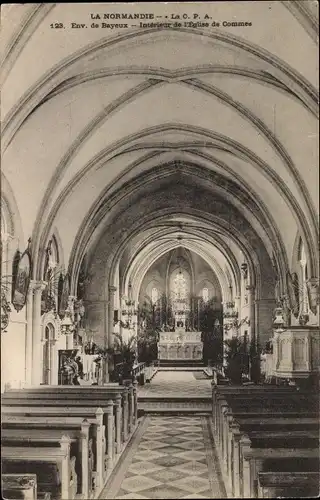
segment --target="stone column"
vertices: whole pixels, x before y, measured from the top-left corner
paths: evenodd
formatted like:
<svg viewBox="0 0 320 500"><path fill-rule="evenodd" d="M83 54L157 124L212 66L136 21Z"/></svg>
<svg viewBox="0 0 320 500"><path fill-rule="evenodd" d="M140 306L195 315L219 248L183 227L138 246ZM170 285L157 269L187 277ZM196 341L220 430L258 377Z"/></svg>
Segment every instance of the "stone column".
<svg viewBox="0 0 320 500"><path fill-rule="evenodd" d="M58 383L58 354L55 346L56 344L56 339L50 339L49 341L50 357L50 385L57 385Z"/></svg>
<svg viewBox="0 0 320 500"><path fill-rule="evenodd" d="M120 292L119 299L119 308L118 312L119 326L119 332L122 337L122 312L123 300L123 296Z"/></svg>
<svg viewBox="0 0 320 500"><path fill-rule="evenodd" d="M33 287L34 297L33 296L32 334L32 385L39 385L42 380L42 355L41 348L42 350L41 333L41 294L47 283L41 281L33 283Z"/></svg>
<svg viewBox="0 0 320 500"><path fill-rule="evenodd" d="M108 347L112 347L113 343L113 330L114 310L114 303L115 293L118 289L114 286L109 286L109 291L108 312L108 328L107 334L108 342Z"/></svg>
<svg viewBox="0 0 320 500"><path fill-rule="evenodd" d="M26 328L26 345L25 360L26 358L25 365L25 376L26 386L31 386L32 382L32 366L33 362L32 357L33 335L33 294L34 290L33 286L35 282L31 281L28 291L26 309L26 322L27 320Z"/></svg>
<svg viewBox="0 0 320 500"><path fill-rule="evenodd" d="M250 335L251 339L255 339L256 337L255 322L255 298L254 296L255 290L254 286L247 286L246 288L248 292L248 300L249 310L250 318L249 316L250 322Z"/></svg>
<svg viewBox="0 0 320 500"><path fill-rule="evenodd" d="M106 327L104 343L105 343L105 348L111 348L113 345L113 332L114 328L113 324L114 318L114 299L117 288L113 286L109 286L108 314L107 320L105 323L105 329ZM103 373L102 375L103 379L103 383L109 383L109 370L108 372L109 365L106 357L103 361Z"/></svg>
<svg viewBox="0 0 320 500"><path fill-rule="evenodd" d="M311 336L309 331L306 336L305 343L305 352L306 368L308 372L311 372L312 368L312 341Z"/></svg>
<svg viewBox="0 0 320 500"><path fill-rule="evenodd" d="M264 346L269 339L270 335L270 331L272 331L273 327L273 313L275 306L275 299L271 298L263 298L254 301L255 309L255 322L254 320L255 328L255 332L261 346Z"/></svg>
<svg viewBox="0 0 320 500"><path fill-rule="evenodd" d="M68 305L67 310L70 315L70 319L74 325L75 314L74 313L74 304L76 300L76 296L69 296L68 299ZM66 335L66 349L73 349L74 347L74 332L72 329L72 332L67 334Z"/></svg>

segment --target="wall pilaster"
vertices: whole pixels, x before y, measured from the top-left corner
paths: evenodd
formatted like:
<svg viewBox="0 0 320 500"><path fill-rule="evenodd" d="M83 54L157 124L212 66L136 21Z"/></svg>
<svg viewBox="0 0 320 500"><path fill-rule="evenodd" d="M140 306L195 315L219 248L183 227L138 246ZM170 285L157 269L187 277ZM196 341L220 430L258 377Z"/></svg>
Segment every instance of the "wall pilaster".
<svg viewBox="0 0 320 500"><path fill-rule="evenodd" d="M33 290L33 300L32 323L32 374L31 379L32 385L39 385L42 380L42 358L41 325L41 296L42 292L46 285L46 282L42 281L34 281L32 286Z"/></svg>

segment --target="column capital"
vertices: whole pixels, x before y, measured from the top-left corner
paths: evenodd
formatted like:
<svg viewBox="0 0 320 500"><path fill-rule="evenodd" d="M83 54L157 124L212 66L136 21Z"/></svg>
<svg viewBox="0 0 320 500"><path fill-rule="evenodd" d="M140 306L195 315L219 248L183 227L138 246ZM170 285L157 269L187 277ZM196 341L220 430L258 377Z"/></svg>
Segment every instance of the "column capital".
<svg viewBox="0 0 320 500"><path fill-rule="evenodd" d="M112 285L110 285L109 288L109 292L110 294L114 294L117 290L117 287L116 287Z"/></svg>
<svg viewBox="0 0 320 500"><path fill-rule="evenodd" d="M39 294L44 290L47 285L47 282L42 280L30 280L29 290L30 290L35 294Z"/></svg>

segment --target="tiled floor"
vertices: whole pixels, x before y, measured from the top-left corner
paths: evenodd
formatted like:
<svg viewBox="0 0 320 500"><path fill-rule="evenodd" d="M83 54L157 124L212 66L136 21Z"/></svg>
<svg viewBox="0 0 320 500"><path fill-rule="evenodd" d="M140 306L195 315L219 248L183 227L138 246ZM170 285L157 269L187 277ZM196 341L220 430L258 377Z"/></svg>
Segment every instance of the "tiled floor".
<svg viewBox="0 0 320 500"><path fill-rule="evenodd" d="M100 497L102 499L160 499L226 498L225 492L207 418L192 416L147 416L142 421L138 432L128 452L121 462L120 466Z"/></svg>
<svg viewBox="0 0 320 500"><path fill-rule="evenodd" d="M212 393L211 383L211 379L196 379L192 372L184 371L158 371L157 373L150 383L138 388L138 396L145 397L143 396L152 397L192 397L190 398L199 397L211 397Z"/></svg>

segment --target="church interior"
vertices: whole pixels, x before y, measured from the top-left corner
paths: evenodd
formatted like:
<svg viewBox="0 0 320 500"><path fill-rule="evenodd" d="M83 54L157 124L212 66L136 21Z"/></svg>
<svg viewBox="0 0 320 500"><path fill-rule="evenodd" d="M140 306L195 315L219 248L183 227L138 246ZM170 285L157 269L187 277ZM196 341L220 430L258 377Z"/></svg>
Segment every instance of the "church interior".
<svg viewBox="0 0 320 500"><path fill-rule="evenodd" d="M320 365L318 223L318 4L308 1L211 2L209 12L220 19L253 19L252 26L210 28L190 27L131 28L119 30L91 29L93 4L76 4L72 12L67 4L5 4L2 13L3 25L1 177L1 355L2 497L34 500L317 497L319 493L319 369ZM179 15L180 4L96 4L97 12L152 12ZM200 17L205 18L208 8L203 1L196 6ZM88 29L70 29L70 20L87 24ZM195 5L184 4L185 11L191 16Z"/></svg>

